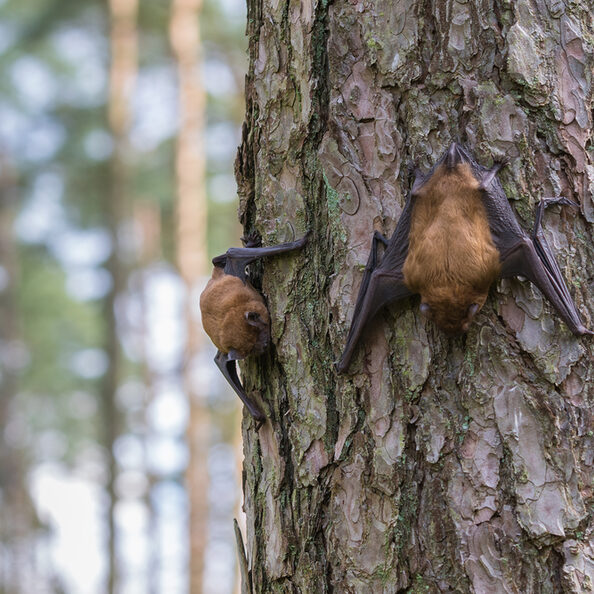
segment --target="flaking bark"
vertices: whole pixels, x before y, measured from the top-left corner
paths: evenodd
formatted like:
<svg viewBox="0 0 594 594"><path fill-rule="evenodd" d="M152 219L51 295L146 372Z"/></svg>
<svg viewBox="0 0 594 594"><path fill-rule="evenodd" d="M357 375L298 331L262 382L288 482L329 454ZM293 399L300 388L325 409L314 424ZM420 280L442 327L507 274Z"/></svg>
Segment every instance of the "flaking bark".
<svg viewBox="0 0 594 594"><path fill-rule="evenodd" d="M545 1L304 1L248 0L250 69L246 82L246 124L236 166L240 195L240 217L248 231L259 231L266 245L291 240L311 228L311 239L304 252L267 262L259 280L270 309L273 347L262 357L243 366L246 389L259 394L270 421L257 433L248 417L244 428L244 480L248 559L254 592L581 592L594 586L594 553L592 543L592 342L574 338L533 287L521 281L499 282L466 337L450 339L418 315L418 299L382 311L353 359L350 376L338 377L332 365L342 350L374 229L391 235L410 186L408 163L428 169L453 139L467 143L485 166L506 156L512 160L500 178L526 228L530 228L534 203L542 196L564 195L580 203L580 212L547 212L544 228L586 324L592 328L594 262L590 223L594 222L592 143L593 2Z"/></svg>

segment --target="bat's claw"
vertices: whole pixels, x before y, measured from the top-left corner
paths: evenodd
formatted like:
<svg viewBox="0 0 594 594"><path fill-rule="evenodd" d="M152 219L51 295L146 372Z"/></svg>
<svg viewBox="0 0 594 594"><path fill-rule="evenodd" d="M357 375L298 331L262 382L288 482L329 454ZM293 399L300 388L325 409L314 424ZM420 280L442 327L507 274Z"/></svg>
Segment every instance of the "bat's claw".
<svg viewBox="0 0 594 594"><path fill-rule="evenodd" d="M260 408L252 398L247 396L244 391L244 397L241 398L252 418L253 418L256 425L256 430L259 430L262 424L266 421L266 417Z"/></svg>
<svg viewBox="0 0 594 594"><path fill-rule="evenodd" d="M254 231L241 237L241 240L245 247L248 248L260 247L262 242L261 243L261 238L256 231Z"/></svg>

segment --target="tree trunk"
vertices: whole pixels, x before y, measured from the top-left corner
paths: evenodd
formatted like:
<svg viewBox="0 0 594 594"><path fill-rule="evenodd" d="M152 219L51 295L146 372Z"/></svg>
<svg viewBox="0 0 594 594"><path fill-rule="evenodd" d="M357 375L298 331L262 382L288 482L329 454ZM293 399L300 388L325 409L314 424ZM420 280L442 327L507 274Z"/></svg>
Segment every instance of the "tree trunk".
<svg viewBox="0 0 594 594"><path fill-rule="evenodd" d="M115 510L117 501L116 482L118 470L114 452L114 445L121 431L121 420L116 401L116 392L121 380L123 355L118 333L116 310L117 298L125 291L127 272L121 241L123 225L130 213L129 186L129 154L128 135L131 119L130 105L131 91L135 80L137 68L137 41L136 20L138 7L137 0L110 0L110 59L108 112L109 126L115 144L110 163L109 189L106 195L105 222L111 237L112 251L106 267L112 278L112 286L104 301L105 331L104 346L109 362L101 387L101 405L103 421L103 439L108 459L108 473L106 489L108 498L108 522L107 537L108 559L106 591L111 594L117 591L119 576L117 554Z"/></svg>
<svg viewBox="0 0 594 594"><path fill-rule="evenodd" d="M186 480L189 498L189 593L197 594L203 591L205 556L208 534L208 455L210 418L205 394L199 392L193 376L195 359L203 346L203 334L198 330L194 296L198 284L207 272L207 256L206 233L207 208L205 179L206 161L203 140L206 97L201 78L200 14L202 6L201 0L173 0L170 27L170 42L177 61L180 121L176 150L176 257L178 268L186 288L185 312L187 333L185 349L184 384L190 412L186 435L189 451L189 461L186 472Z"/></svg>
<svg viewBox="0 0 594 594"><path fill-rule="evenodd" d="M594 220L594 168L590 159L592 116L592 2L546 1L305 1L248 0L249 66L246 125L236 165L240 194L240 216L247 231L257 230L269 245L313 230L304 253L267 260L260 282L271 312L273 345L267 354L244 365L246 390L260 394L270 420L257 433L249 416L244 418L246 546L253 592L579 592L593 587L592 515L593 445L590 382L593 373L591 339L576 339L528 281L499 281L467 335L450 339L418 315L418 297L381 311L356 352L348 376L337 376L332 365L342 351L374 230L392 234L410 187L407 165L412 161L426 171L454 139L464 142L485 166L505 156L512 162L499 176L525 227L531 227L533 206L541 196L565 195L580 203L579 211L547 212L544 228L586 323L591 327L594 256L589 226Z"/></svg>
<svg viewBox="0 0 594 594"><path fill-rule="evenodd" d="M7 594L23 591L40 578L32 551L32 544L38 536L39 523L28 488L27 475L29 460L25 449L26 437L19 443L22 430L15 430L18 424L15 413L19 396L19 377L22 367L18 360L25 354L19 315L17 289L20 279L20 272L17 246L13 230L16 206L19 196L17 173L10 159L0 151L0 343L3 354L0 365L0 472L0 593Z"/></svg>

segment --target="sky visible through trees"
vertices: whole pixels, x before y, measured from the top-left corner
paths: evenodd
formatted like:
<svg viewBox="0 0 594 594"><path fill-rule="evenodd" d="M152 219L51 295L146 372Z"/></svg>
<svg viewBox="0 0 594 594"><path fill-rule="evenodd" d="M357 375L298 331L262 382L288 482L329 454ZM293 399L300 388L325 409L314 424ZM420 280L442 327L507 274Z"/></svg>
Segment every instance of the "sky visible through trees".
<svg viewBox="0 0 594 594"><path fill-rule="evenodd" d="M105 214L106 200L113 180L110 165L116 146L107 120L110 58L110 15L107 3L90 0L0 0L0 377L0 593L43 592L104 593L110 572L114 573L118 593L188 592L188 496L182 479L190 460L185 440L189 409L182 376L186 335L185 299L192 298L198 326L197 289L188 295L176 270L174 150L178 126L178 81L168 33L171 5L159 2L139 2L136 26L138 60L135 79L129 91L130 127L125 140L126 211L113 229ZM207 94L205 140L208 208L208 259L238 242L235 183L232 171L244 110L245 8L241 0L207 0L202 7L202 81ZM239 406L214 366L211 346L188 363L197 393L204 394L211 421L207 459L209 486L208 538L205 556L204 592L233 592L236 577L232 519L238 512ZM110 455L103 440L102 383L112 364L106 345L105 303L114 283L108 262L116 255L126 272L123 290L115 296L116 333L123 353L115 395L114 504L116 567L110 569L107 557L107 478Z"/></svg>

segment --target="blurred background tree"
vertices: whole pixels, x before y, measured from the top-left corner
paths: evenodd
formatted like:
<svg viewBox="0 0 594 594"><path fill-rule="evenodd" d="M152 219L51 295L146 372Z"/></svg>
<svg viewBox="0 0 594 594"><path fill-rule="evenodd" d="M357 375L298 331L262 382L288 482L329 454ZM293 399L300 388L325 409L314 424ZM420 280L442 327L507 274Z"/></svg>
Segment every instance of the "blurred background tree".
<svg viewBox="0 0 594 594"><path fill-rule="evenodd" d="M191 282L177 272L181 246L176 219L176 198L180 198L179 131L198 134L198 128L181 127L179 51L170 38L174 3L135 3L131 1L0 0L0 445L0 593L41 592L190 592L190 566L204 568L192 582L191 592L232 592L236 584L232 520L239 498L236 475L238 405L211 362L214 354L206 343L199 351L197 295L204 278L193 269ZM232 170L244 110L243 83L245 68L245 6L238 0L205 0L200 17L202 55L186 74L204 86L204 172L209 229L203 263L239 240L235 185ZM191 506L184 479L187 469L202 470L205 507L199 518L203 563L191 558L188 530ZM194 393L208 419L207 431L200 433L205 451L196 459L185 438L190 416L189 393Z"/></svg>

